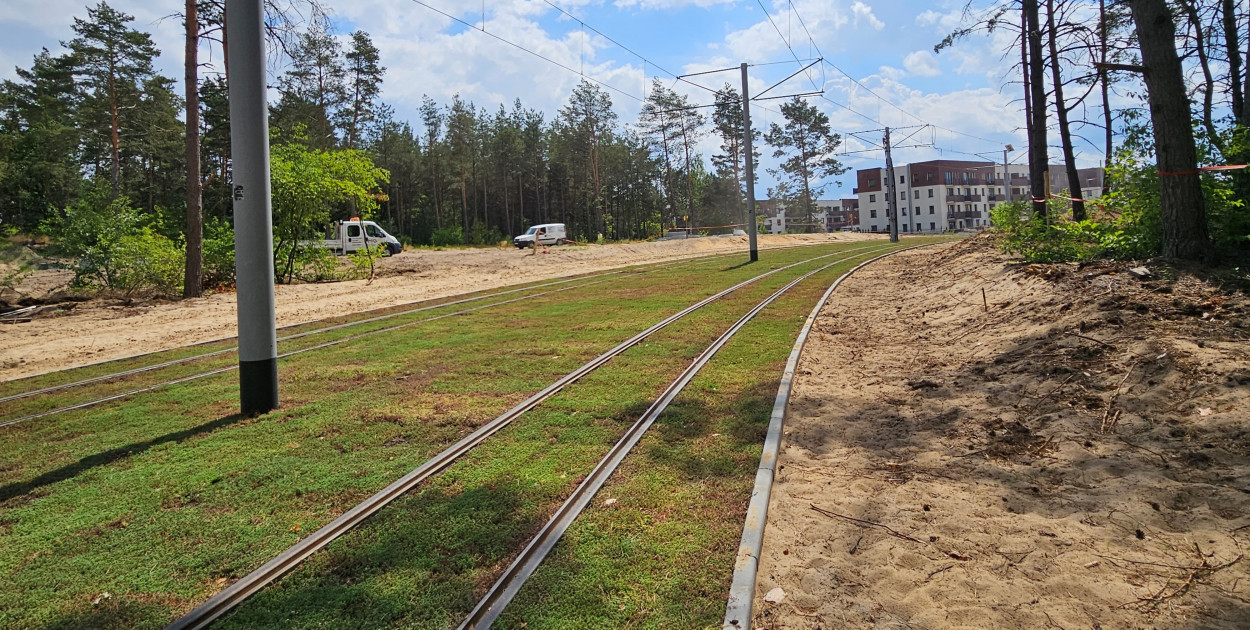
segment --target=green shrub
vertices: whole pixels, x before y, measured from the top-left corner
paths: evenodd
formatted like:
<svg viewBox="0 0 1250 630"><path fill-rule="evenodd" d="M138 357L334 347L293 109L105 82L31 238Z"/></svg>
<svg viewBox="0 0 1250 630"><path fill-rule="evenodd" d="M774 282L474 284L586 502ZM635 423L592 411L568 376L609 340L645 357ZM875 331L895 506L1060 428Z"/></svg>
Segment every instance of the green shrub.
<svg viewBox="0 0 1250 630"><path fill-rule="evenodd" d="M145 226L139 233L125 236L119 241L114 260L116 271L110 288L121 291L127 295L150 290L169 296L176 296L182 293L185 268L185 251L181 245Z"/></svg>
<svg viewBox="0 0 1250 630"><path fill-rule="evenodd" d="M204 225L202 278L205 287L231 286L235 281L235 255L234 232L229 223L211 216Z"/></svg>
<svg viewBox="0 0 1250 630"><path fill-rule="evenodd" d="M160 234L156 229L154 217L145 217L124 197L112 199L106 182L94 187L76 203L54 214L41 225L41 231L54 238L54 251L77 259L74 283L76 287L120 291L127 295L150 290L169 295L175 295L181 292L185 252L182 245Z"/></svg>
<svg viewBox="0 0 1250 630"><path fill-rule="evenodd" d="M465 244L461 228L458 226L453 227L447 227L435 229L432 234L431 239L431 243L436 247L442 247L454 245L461 245Z"/></svg>

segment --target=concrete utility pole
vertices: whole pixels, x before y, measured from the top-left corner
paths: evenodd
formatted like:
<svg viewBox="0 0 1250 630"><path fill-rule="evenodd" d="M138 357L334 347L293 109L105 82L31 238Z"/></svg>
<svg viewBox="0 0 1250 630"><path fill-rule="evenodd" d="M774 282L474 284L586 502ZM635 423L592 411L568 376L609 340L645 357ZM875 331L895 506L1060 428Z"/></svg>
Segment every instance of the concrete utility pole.
<svg viewBox="0 0 1250 630"><path fill-rule="evenodd" d="M754 189L753 141L750 117L750 100L748 90L748 64L742 62L741 67L743 119L743 144L745 159L746 189L748 210L747 214L750 257L750 261L754 262L758 261L756 217L756 205Z"/></svg>
<svg viewBox="0 0 1250 630"><path fill-rule="evenodd" d="M1008 152L1012 149L1012 145L1009 144L1005 146L1003 153L1004 179L1006 194L1006 202L1012 202L1011 179L1009 172Z"/></svg>
<svg viewBox="0 0 1250 630"><path fill-rule="evenodd" d="M887 212L890 230L890 242L898 242L899 236L897 205L897 196L895 190L895 173L892 158L889 127L885 127L883 143L886 159L886 177L890 184L882 189L887 193Z"/></svg>
<svg viewBox="0 0 1250 630"><path fill-rule="evenodd" d="M267 96L262 0L226 0L226 30L232 53L229 58L229 97L232 155L232 182L235 235L239 371L241 413L250 415L264 413L277 408L279 403L278 388L269 150L267 112Z"/></svg>

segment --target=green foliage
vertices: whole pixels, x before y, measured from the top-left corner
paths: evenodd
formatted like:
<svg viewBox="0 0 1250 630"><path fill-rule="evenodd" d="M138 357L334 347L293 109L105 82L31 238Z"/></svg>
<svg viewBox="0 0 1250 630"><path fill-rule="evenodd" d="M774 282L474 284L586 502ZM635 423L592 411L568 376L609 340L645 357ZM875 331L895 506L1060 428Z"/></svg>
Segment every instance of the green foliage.
<svg viewBox="0 0 1250 630"><path fill-rule="evenodd" d="M223 220L210 216L204 223L203 254L203 282L205 287L226 286L233 284L235 280L235 249L233 228Z"/></svg>
<svg viewBox="0 0 1250 630"><path fill-rule="evenodd" d="M465 244L461 228L458 226L452 226L435 229L432 234L431 239L432 244L436 247L441 247Z"/></svg>
<svg viewBox="0 0 1250 630"><path fill-rule="evenodd" d="M386 243L379 243L379 244L360 249L346 254L351 266L350 276L358 279L370 277L377 263L378 259L382 258L387 250Z"/></svg>
<svg viewBox="0 0 1250 630"><path fill-rule="evenodd" d="M485 223L475 220L470 230L467 243L474 245L496 245L505 240L504 236L496 226L489 226Z"/></svg>
<svg viewBox="0 0 1250 630"><path fill-rule="evenodd" d="M175 295L181 291L182 275L185 254L182 246L159 233L159 225L131 206L127 198L110 199L106 183L96 186L78 202L53 215L41 225L41 230L56 239L55 249L67 256L77 258L74 283L78 287L119 291L127 295L149 290L168 295Z"/></svg>
<svg viewBox="0 0 1250 630"><path fill-rule="evenodd" d="M274 145L271 156L271 179L274 220L275 277L288 283L295 277L313 277L326 279L324 257L310 250L321 250L319 242L321 228L330 222L332 210L336 208L354 208L354 216L369 218L377 207L376 190L390 178L386 171L376 167L364 152L353 150L313 151L300 142ZM312 265L313 269L301 270L303 265Z"/></svg>

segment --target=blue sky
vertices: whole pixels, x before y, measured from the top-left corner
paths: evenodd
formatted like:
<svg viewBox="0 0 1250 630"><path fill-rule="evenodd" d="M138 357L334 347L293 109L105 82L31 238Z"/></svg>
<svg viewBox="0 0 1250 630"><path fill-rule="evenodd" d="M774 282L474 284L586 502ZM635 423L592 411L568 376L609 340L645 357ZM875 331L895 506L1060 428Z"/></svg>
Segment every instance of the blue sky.
<svg viewBox="0 0 1250 630"><path fill-rule="evenodd" d="M931 123L940 127L922 131L916 139L937 146L897 151L896 163L938 158L971 159L976 152L999 153L1007 142L1024 147L1019 86L1005 75L1013 60L1002 56L1011 35L974 36L937 55L932 47L960 23L964 2L925 2L914 0L761 0L728 0L550 0L420 0L431 6L577 70L571 72L451 20L412 0L326 0L336 27L345 35L360 27L372 35L388 70L382 96L404 118L415 121L423 93L444 104L455 94L490 110L519 97L526 106L554 114L580 79L579 73L617 89L611 92L621 123L633 123L648 82L657 76L698 103L710 102L711 93L673 80L665 71L679 74L751 63L752 92L757 93L800 68L793 58L815 57L818 48L829 61L775 89L771 94L806 92L822 86L826 97L811 100L829 115L834 129L845 132ZM14 78L14 65L26 66L42 46L58 51L60 42L71 39L73 17L87 14L83 0L5 0L0 5L0 78ZM163 54L158 66L165 75L181 79L181 21L165 17L182 9L181 1L114 0L112 6L135 16L137 27L151 32ZM882 165L879 152L842 157L851 169ZM779 119L776 101L769 101L754 113L757 128ZM849 196L854 178L851 172L830 185L825 197ZM1098 165L1102 157L1094 145L1078 145L1082 166ZM691 79L709 87L740 80L736 72ZM201 58L220 61L219 51L205 48ZM594 28L638 54L634 55L595 33ZM854 139L847 139L846 150L867 148ZM1086 135L1097 145L1100 131L1088 128ZM570 19L551 4L578 17ZM716 143L708 140L705 153Z"/></svg>

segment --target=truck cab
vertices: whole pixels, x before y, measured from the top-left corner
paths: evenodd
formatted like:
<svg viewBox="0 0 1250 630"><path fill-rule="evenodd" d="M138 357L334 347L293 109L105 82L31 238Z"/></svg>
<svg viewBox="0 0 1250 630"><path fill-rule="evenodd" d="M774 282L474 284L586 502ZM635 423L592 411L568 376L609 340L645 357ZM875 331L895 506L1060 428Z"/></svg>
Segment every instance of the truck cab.
<svg viewBox="0 0 1250 630"><path fill-rule="evenodd" d="M389 234L373 221L362 221L358 219L352 219L348 221L337 221L328 226L323 246L337 254L343 254L353 252L365 248L367 242L369 246L385 245L384 255L393 255L402 251L403 246L395 237Z"/></svg>
<svg viewBox="0 0 1250 630"><path fill-rule="evenodd" d="M552 223L550 224L541 224L530 227L525 233L514 238L513 242L515 246L521 249L533 246L536 239L539 245L557 245L567 243L565 224L561 223Z"/></svg>

